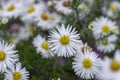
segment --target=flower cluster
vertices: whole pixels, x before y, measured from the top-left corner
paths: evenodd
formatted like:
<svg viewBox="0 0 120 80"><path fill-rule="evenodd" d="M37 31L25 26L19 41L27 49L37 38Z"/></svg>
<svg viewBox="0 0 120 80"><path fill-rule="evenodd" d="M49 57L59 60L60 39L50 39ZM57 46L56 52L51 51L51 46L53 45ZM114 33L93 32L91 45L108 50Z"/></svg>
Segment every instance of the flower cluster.
<svg viewBox="0 0 120 80"><path fill-rule="evenodd" d="M119 34L120 26L119 28L120 22L119 16L120 12L120 0L114 0L116 1L111 0L107 1L108 0L0 0L0 76L0 80L58 80L84 80L88 79L93 80L120 80L120 44L120 32Z"/></svg>

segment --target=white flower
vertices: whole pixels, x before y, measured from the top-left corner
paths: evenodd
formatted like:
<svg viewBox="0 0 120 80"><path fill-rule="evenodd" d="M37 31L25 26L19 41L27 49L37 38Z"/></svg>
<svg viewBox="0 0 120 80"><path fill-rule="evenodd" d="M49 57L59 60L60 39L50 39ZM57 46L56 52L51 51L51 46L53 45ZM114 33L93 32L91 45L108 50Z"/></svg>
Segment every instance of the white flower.
<svg viewBox="0 0 120 80"><path fill-rule="evenodd" d="M28 80L29 76L29 72L25 70L27 69L26 68L22 68L21 63L16 63L16 65L11 67L9 71L9 68L7 71L6 69L5 76L5 80Z"/></svg>
<svg viewBox="0 0 120 80"><path fill-rule="evenodd" d="M56 26L57 24L58 26L58 22L59 23L61 19L60 15L59 15L56 13L49 13L48 11L44 11L42 12L38 15L36 19L37 19L38 23L36 24L44 30L47 30L52 28Z"/></svg>
<svg viewBox="0 0 120 80"><path fill-rule="evenodd" d="M78 7L79 13L80 16L84 16L85 14L89 13L90 9L89 8L90 6L83 2L81 3L80 3Z"/></svg>
<svg viewBox="0 0 120 80"><path fill-rule="evenodd" d="M22 6L22 3L19 1L12 0L8 1L6 4L2 4L2 10L3 8L1 15L2 13L1 17L7 17L9 19L13 17L14 18L16 18L22 14L24 9Z"/></svg>
<svg viewBox="0 0 120 80"><path fill-rule="evenodd" d="M102 67L98 76L97 76L99 80L120 80L120 76L119 78L120 72L120 51L117 51L114 56L114 58L110 59L112 58L105 57L102 62ZM118 54L118 52L119 52L119 53Z"/></svg>
<svg viewBox="0 0 120 80"><path fill-rule="evenodd" d="M108 18L107 18L102 17L98 18L94 21L92 23L94 27L93 32L95 38L97 39L106 35L110 34L112 32L113 33L117 33L118 31L118 27L116 26L116 22L114 22L108 19Z"/></svg>
<svg viewBox="0 0 120 80"><path fill-rule="evenodd" d="M55 4L56 4L55 7L57 10L58 11L63 13L66 14L66 15L71 13L72 11L72 9L70 7L70 0L58 0L60 1L56 1Z"/></svg>
<svg viewBox="0 0 120 80"><path fill-rule="evenodd" d="M103 14L107 15L109 17L116 18L117 17L120 10L120 3L117 1L112 1L108 6L104 5L106 6L103 6L102 10Z"/></svg>
<svg viewBox="0 0 120 80"><path fill-rule="evenodd" d="M99 69L101 64L101 59L97 57L99 56L94 52L90 51L89 51L85 51L84 54L78 53L80 54L76 54L75 59L74 57L73 68L76 74L77 75L82 78L87 79L95 78L93 77L99 73Z"/></svg>
<svg viewBox="0 0 120 80"><path fill-rule="evenodd" d="M99 41L97 41L96 45L98 50L100 50L101 52L105 52L104 53L113 51L115 48L115 42L117 39L116 35L112 35L108 37Z"/></svg>
<svg viewBox="0 0 120 80"><path fill-rule="evenodd" d="M33 43L34 47L36 47L37 52L41 52L42 57L45 58L49 58L54 56L53 52L50 50L50 46L49 43L44 39L46 38L42 38L39 34L38 36L34 38Z"/></svg>
<svg viewBox="0 0 120 80"><path fill-rule="evenodd" d="M5 41L0 41L0 72L4 72L7 68L13 67L12 66L17 60L18 62L18 54L15 53L18 51L14 50L15 46L14 44L10 44L3 42Z"/></svg>
<svg viewBox="0 0 120 80"><path fill-rule="evenodd" d="M38 3L40 4L33 4L28 6L24 6L27 8L25 8L25 12L23 16L21 18L22 20L28 23L35 22L36 22L36 19L39 14L39 17L40 17L39 13L40 14L41 11L42 13L43 9L45 9L46 6L42 3Z"/></svg>
<svg viewBox="0 0 120 80"><path fill-rule="evenodd" d="M25 26L20 28L20 32L19 30L17 37L18 35L17 39L22 40L26 40L31 36L32 36L35 30L35 27L34 26L26 25Z"/></svg>
<svg viewBox="0 0 120 80"><path fill-rule="evenodd" d="M56 54L58 55L56 56L62 56L67 57L74 56L72 55L76 54L76 50L77 46L79 46L81 42L79 39L80 39L79 34L78 35L76 30L75 32L75 28L71 28L73 27L69 25L65 28L66 27L62 24L61 26L58 26L54 29L50 31L50 33L49 40L47 41L49 41L51 50Z"/></svg>

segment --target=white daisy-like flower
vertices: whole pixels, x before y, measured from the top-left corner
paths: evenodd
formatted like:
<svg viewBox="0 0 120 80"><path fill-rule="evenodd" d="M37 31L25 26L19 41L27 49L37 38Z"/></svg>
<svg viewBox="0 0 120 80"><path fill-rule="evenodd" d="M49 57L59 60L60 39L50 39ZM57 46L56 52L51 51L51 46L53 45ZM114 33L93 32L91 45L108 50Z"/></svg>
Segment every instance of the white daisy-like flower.
<svg viewBox="0 0 120 80"><path fill-rule="evenodd" d="M74 56L72 55L76 54L77 45L78 47L81 43L82 42L78 39L80 39L79 34L77 34L77 32L74 27L73 29L72 26L68 25L65 29L65 25L62 24L61 26L58 26L52 30L51 29L49 38L48 42L49 40L51 50L56 54L58 55L56 56L60 56L63 57L61 56L67 57Z"/></svg>
<svg viewBox="0 0 120 80"><path fill-rule="evenodd" d="M13 64L18 61L18 54L15 53L18 51L14 50L15 46L14 44L9 44L3 41L0 41L0 72L3 72L8 68L12 67Z"/></svg>
<svg viewBox="0 0 120 80"><path fill-rule="evenodd" d="M19 33L18 31L17 39L22 40L26 40L31 36L33 35L35 31L35 27L34 26L26 25L25 26L20 28Z"/></svg>
<svg viewBox="0 0 120 80"><path fill-rule="evenodd" d="M17 63L15 64L17 65L12 66L10 69L6 70L5 75L5 79L3 80L30 80L28 79L29 77L29 73L26 69L25 66L23 69L20 62L19 62Z"/></svg>
<svg viewBox="0 0 120 80"><path fill-rule="evenodd" d="M56 24L57 26L61 19L61 16L56 13L49 13L48 11L44 11L40 13L40 16L39 14L37 18L36 18L38 22L37 25L43 29L44 30L48 30L56 26Z"/></svg>
<svg viewBox="0 0 120 80"><path fill-rule="evenodd" d="M108 53L114 50L115 48L115 41L117 40L117 36L116 35L112 35L108 37L99 41L97 41L96 45L98 50L100 50L102 52L107 53L108 51Z"/></svg>
<svg viewBox="0 0 120 80"><path fill-rule="evenodd" d="M99 75L97 75L98 79L101 80L120 80L120 76L119 78L120 72L120 51L119 51L115 53L114 58L110 59L112 58L105 57L102 62L102 64L101 67L102 65Z"/></svg>
<svg viewBox="0 0 120 80"><path fill-rule="evenodd" d="M92 23L94 27L93 30L94 37L97 39L106 35L110 34L111 32L114 33L118 33L118 25L117 27L116 22L114 22L109 19L104 17L99 17L101 18L98 18L94 21Z"/></svg>
<svg viewBox="0 0 120 80"><path fill-rule="evenodd" d="M38 36L34 38L33 42L34 48L35 46L38 53L40 52L43 58L50 58L54 56L53 52L50 50L50 46L49 43L44 39L46 38L44 38L39 35Z"/></svg>
<svg viewBox="0 0 120 80"><path fill-rule="evenodd" d="M13 17L14 18L16 18L22 14L24 9L22 6L22 3L18 1L12 0L8 1L6 4L2 4L2 8L3 10L1 14L3 15L0 17L7 17L9 19Z"/></svg>
<svg viewBox="0 0 120 80"><path fill-rule="evenodd" d="M103 14L107 15L109 17L116 18L117 17L119 12L120 12L120 2L116 1L112 1L107 7L105 4L105 7L104 5L102 9L103 11L102 10Z"/></svg>
<svg viewBox="0 0 120 80"><path fill-rule="evenodd" d="M66 15L71 13L72 11L72 9L70 7L70 0L58 0L60 1L55 1L56 6L55 4L55 6L56 10L65 14L66 14Z"/></svg>
<svg viewBox="0 0 120 80"><path fill-rule="evenodd" d="M73 68L76 74L77 75L82 78L87 79L91 79L92 77L92 80L95 76L96 75L99 73L99 69L101 66L101 59L97 57L99 56L94 52L92 51L85 51L84 54L78 53L80 54L76 54L74 60L73 64Z"/></svg>
<svg viewBox="0 0 120 80"><path fill-rule="evenodd" d="M81 16L85 16L85 14L88 14L90 10L89 8L90 6L83 2L81 3L80 3L78 7L79 15Z"/></svg>
<svg viewBox="0 0 120 80"><path fill-rule="evenodd" d="M41 13L40 12L44 11L42 10L45 9L46 6L42 3L38 3L40 4L33 4L28 6L24 6L26 7L24 15L21 17L22 20L28 23L35 22L36 22L36 20L37 16ZM40 16L39 15L39 17L40 17Z"/></svg>

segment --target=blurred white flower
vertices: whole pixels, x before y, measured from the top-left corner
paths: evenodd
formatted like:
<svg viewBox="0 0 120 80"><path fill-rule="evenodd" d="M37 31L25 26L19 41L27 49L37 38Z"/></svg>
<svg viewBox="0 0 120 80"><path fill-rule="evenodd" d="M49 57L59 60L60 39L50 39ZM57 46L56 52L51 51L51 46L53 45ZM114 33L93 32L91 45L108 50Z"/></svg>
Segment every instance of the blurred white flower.
<svg viewBox="0 0 120 80"><path fill-rule="evenodd" d="M70 0L61 0L57 1L53 1L55 2L55 6L56 10L62 13L67 15L71 13L72 11L72 9L70 7Z"/></svg>
<svg viewBox="0 0 120 80"><path fill-rule="evenodd" d="M113 58L105 57L102 62L102 66L101 64L102 67L100 71L99 75L97 75L98 79L101 80L120 80L120 76L119 78L120 72L120 51L119 51L116 53L115 54ZM119 53L118 54L118 52L119 52Z"/></svg>
<svg viewBox="0 0 120 80"><path fill-rule="evenodd" d="M96 20L92 22L93 26L94 26L93 33L95 38L98 39L101 37L102 37L111 33L113 33L117 34L118 32L118 25L117 27L116 22L114 22L109 19L104 17L99 17L101 18L96 18Z"/></svg>
<svg viewBox="0 0 120 80"><path fill-rule="evenodd" d="M50 13L47 11L42 11L44 12L40 13L40 15L38 15L36 19L37 19L38 23L36 24L44 30L48 30L56 26L56 24L57 26L61 19L61 16L56 13Z"/></svg>
<svg viewBox="0 0 120 80"><path fill-rule="evenodd" d="M50 58L54 56L53 52L50 50L50 44L44 39L46 38L44 38L39 35L35 37L33 41L34 48L35 46L38 53L39 51L40 53L41 54L43 58Z"/></svg>
<svg viewBox="0 0 120 80"><path fill-rule="evenodd" d="M12 0L8 1L6 4L2 4L2 10L0 15L1 17L5 17L9 19L12 18L16 18L22 14L24 9L21 2L19 1Z"/></svg>
<svg viewBox="0 0 120 80"><path fill-rule="evenodd" d="M120 2L116 1L112 1L108 6L105 4L102 9L103 14L107 15L108 17L115 18L117 17L120 11Z"/></svg>

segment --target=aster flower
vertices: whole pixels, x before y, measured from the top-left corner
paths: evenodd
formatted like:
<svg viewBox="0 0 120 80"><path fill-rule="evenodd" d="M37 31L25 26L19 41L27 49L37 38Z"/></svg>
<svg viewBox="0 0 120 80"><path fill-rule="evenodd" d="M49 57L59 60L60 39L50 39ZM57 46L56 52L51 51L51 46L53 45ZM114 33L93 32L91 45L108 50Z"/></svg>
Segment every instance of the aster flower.
<svg viewBox="0 0 120 80"><path fill-rule="evenodd" d="M104 53L113 51L115 48L115 41L117 40L117 36L116 35L112 35L99 41L97 41L96 45L98 50L100 50L101 52L105 52Z"/></svg>
<svg viewBox="0 0 120 80"><path fill-rule="evenodd" d="M104 17L99 17L101 18L98 18L94 21L92 23L94 27L93 32L95 38L98 39L101 37L102 37L111 33L111 32L117 34L118 32L118 25L117 27L116 22L114 22L109 19Z"/></svg>
<svg viewBox="0 0 120 80"><path fill-rule="evenodd" d="M95 74L96 76L99 72L99 69L101 65L101 59L97 57L99 56L94 52L92 51L85 51L84 54L82 54L80 53L75 55L73 64L73 68L76 74L77 75L82 78L86 79L90 79L95 77Z"/></svg>
<svg viewBox="0 0 120 80"><path fill-rule="evenodd" d="M37 52L40 52L43 58L50 58L54 56L53 52L50 50L50 46L48 42L44 39L46 38L44 38L39 35L38 36L34 38L33 43L34 47L36 47Z"/></svg>
<svg viewBox="0 0 120 80"><path fill-rule="evenodd" d="M12 67L13 64L18 61L18 54L15 53L18 51L14 50L15 46L14 44L9 44L4 41L0 41L0 72L3 72L8 68Z"/></svg>
<svg viewBox="0 0 120 80"><path fill-rule="evenodd" d="M43 30L47 30L51 29L57 25L58 25L59 21L60 23L61 16L56 13L51 13L47 11L44 11L42 12L38 15L36 19L37 23L37 25L43 29Z"/></svg>
<svg viewBox="0 0 120 80"><path fill-rule="evenodd" d="M28 79L29 77L29 73L24 66L24 68L22 68L21 63L16 63L16 65L11 67L10 69L6 70L5 75L5 80L30 80Z"/></svg>
<svg viewBox="0 0 120 80"><path fill-rule="evenodd" d="M101 67L102 65L99 75L97 75L98 79L101 80L120 80L120 76L119 78L120 72L120 51L116 51L114 57L113 58L105 57L102 62L102 63Z"/></svg>
<svg viewBox="0 0 120 80"><path fill-rule="evenodd" d="M21 25L21 27L18 33L17 32L18 35L17 36L18 40L26 40L31 36L34 34L35 28L34 26L31 26L27 24L27 26L26 24L23 28Z"/></svg>
<svg viewBox="0 0 120 80"><path fill-rule="evenodd" d="M22 3L19 1L12 0L8 1L6 4L2 4L2 8L1 17L7 17L8 19L12 18L16 18L21 15L24 9L23 7L22 9Z"/></svg>
<svg viewBox="0 0 120 80"><path fill-rule="evenodd" d="M61 0L59 1L54 1L56 5L55 6L56 10L64 14L66 14L66 15L71 13L72 11L72 9L70 7L70 0Z"/></svg>
<svg viewBox="0 0 120 80"><path fill-rule="evenodd" d="M104 5L106 6L103 6L102 10L103 14L107 15L108 17L115 18L118 16L120 9L120 2L116 1L112 1L108 6Z"/></svg>
<svg viewBox="0 0 120 80"><path fill-rule="evenodd" d="M42 10L45 9L46 6L42 3L37 3L39 4L34 4L27 6L25 6L25 12L23 16L21 17L22 21L25 21L27 23L36 22L36 20L37 16L41 13L40 12L44 11Z"/></svg>
<svg viewBox="0 0 120 80"><path fill-rule="evenodd" d="M48 42L50 43L50 47L53 52L58 56L59 56L63 57L61 56L67 57L74 56L72 55L76 54L77 45L78 47L81 43L82 42L78 39L80 39L79 34L77 34L77 32L74 27L73 29L72 26L68 25L65 29L65 25L62 24L61 26L57 26L57 27L50 31L49 39Z"/></svg>
<svg viewBox="0 0 120 80"><path fill-rule="evenodd" d="M90 11L89 7L91 7L84 2L81 2L83 3L80 3L78 7L79 15L81 16L85 16L86 13L87 15Z"/></svg>

